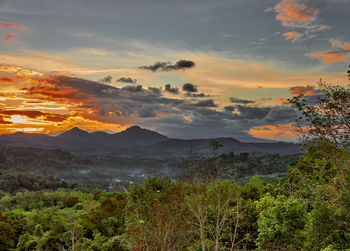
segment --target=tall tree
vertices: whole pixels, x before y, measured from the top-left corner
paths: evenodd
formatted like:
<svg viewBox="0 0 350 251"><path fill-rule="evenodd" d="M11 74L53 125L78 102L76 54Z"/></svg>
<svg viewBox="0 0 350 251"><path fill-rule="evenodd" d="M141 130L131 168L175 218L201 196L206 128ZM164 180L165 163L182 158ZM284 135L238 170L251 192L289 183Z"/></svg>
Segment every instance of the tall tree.
<svg viewBox="0 0 350 251"><path fill-rule="evenodd" d="M345 145L349 144L350 136L350 88L337 85L333 86L326 84L321 80L319 83L319 89L323 93L319 95L317 104L310 101L310 96L306 96L302 95L296 96L289 100L300 111L302 115L299 119L299 125L298 129L302 134L306 140L323 139L329 139L337 145Z"/></svg>

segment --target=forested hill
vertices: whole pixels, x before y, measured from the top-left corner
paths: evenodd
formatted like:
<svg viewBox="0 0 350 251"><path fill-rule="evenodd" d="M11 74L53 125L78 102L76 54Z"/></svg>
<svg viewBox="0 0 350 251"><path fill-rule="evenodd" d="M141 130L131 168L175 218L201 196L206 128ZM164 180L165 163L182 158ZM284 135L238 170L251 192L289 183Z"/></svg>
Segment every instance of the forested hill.
<svg viewBox="0 0 350 251"><path fill-rule="evenodd" d="M238 153L222 154L218 157L208 158L189 159L185 158L151 159L126 158L114 156L77 154L57 149L51 150L29 147L12 147L9 146L0 148L0 169L9 180L5 182L0 180L2 186L2 190L10 192L20 191L24 189L31 190L40 190L40 187L45 188L45 186L21 186L30 182L39 183L42 176L43 183L50 183L54 177L69 184L77 184L82 187L89 187L89 189L100 188L106 190L116 190L126 187L135 182L143 182L147 177L154 176L159 176L163 177L168 176L177 181L182 174L182 167L191 165L193 160L202 167L208 174L218 159L222 169L221 178L235 180L241 184L247 182L252 175L259 175L269 181L276 182L286 174L291 162L297 160L300 154L289 155L269 154L260 154ZM24 182L18 181L20 178Z"/></svg>

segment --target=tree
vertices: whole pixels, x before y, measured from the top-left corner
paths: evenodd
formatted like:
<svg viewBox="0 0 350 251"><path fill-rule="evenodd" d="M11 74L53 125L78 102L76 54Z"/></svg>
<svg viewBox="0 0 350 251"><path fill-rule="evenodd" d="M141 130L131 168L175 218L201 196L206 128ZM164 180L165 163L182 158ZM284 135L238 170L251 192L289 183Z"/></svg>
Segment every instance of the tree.
<svg viewBox="0 0 350 251"><path fill-rule="evenodd" d="M237 185L233 184L229 181L223 181L219 182L215 182L212 186L211 183L208 188L207 194L208 200L208 223L208 227L210 234L214 237L215 243L215 251L219 251L221 245L220 241L224 230L230 224L234 224L233 235L230 236L231 248L232 250L235 245L237 232L238 223L239 205L239 189Z"/></svg>
<svg viewBox="0 0 350 251"><path fill-rule="evenodd" d="M213 157L217 157L218 153L218 150L219 152L220 148L223 148L223 145L221 144L216 140L211 140L213 141L210 141L209 145L211 150L213 154Z"/></svg>
<svg viewBox="0 0 350 251"><path fill-rule="evenodd" d="M17 240L17 226L16 222L12 220L8 217L4 213L0 212L0 251L10 250L10 249L15 247Z"/></svg>
<svg viewBox="0 0 350 251"><path fill-rule="evenodd" d="M298 131L301 132L307 141L319 138L328 139L332 141L337 145L345 145L349 144L350 136L350 88L337 85L333 86L325 84L321 79L319 83L319 88L322 93L318 99L318 103L314 104L311 103L308 96L304 97L303 95L296 96L289 100L300 111L302 115L299 119L299 124Z"/></svg>
<svg viewBox="0 0 350 251"><path fill-rule="evenodd" d="M161 251L170 250L184 250L189 240L189 226L186 220L188 216L188 211L184 203L185 192L184 185L178 182L173 182L169 179L154 178L147 179L144 184L137 184L130 188L127 198L128 202L126 209L126 220L127 224L125 232L130 236L130 241L129 245L131 250L157 250Z"/></svg>
<svg viewBox="0 0 350 251"><path fill-rule="evenodd" d="M284 196L278 196L275 198L268 194L257 203L257 207L261 212L258 221L259 234L257 239L257 243L260 250L292 250L301 249L305 238L303 232L307 219L306 211L307 209L307 204L300 199L294 198L288 198Z"/></svg>

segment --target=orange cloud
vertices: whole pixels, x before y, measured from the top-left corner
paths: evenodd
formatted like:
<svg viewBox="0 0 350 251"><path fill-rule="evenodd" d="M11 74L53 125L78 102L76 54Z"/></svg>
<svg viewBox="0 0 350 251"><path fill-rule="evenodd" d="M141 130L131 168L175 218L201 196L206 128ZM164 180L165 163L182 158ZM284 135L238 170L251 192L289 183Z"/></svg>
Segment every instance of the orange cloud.
<svg viewBox="0 0 350 251"><path fill-rule="evenodd" d="M318 29L317 27L317 31L323 31L324 30L331 29L331 27L327 25L320 25Z"/></svg>
<svg viewBox="0 0 350 251"><path fill-rule="evenodd" d="M34 110L0 110L0 114L1 114L3 118L15 115L23 116L32 119L39 118L45 121L57 122L61 122L65 120L69 117L69 115L65 115L54 113L45 113L40 111Z"/></svg>
<svg viewBox="0 0 350 251"><path fill-rule="evenodd" d="M288 32L283 34L283 36L284 36L286 40L292 40L294 42L301 38L303 35L303 34L296 32L292 31L294 32Z"/></svg>
<svg viewBox="0 0 350 251"><path fill-rule="evenodd" d="M350 55L349 56L350 50L350 43L346 42L345 43L336 39L332 38L328 40L331 44L333 48L338 48L343 50L329 51L317 52L306 54L304 55L310 56L310 57L319 59L323 64L327 64L341 62L347 62L348 59Z"/></svg>
<svg viewBox="0 0 350 251"><path fill-rule="evenodd" d="M3 40L9 40L14 38L16 37L12 34L9 34L5 36L4 35Z"/></svg>
<svg viewBox="0 0 350 251"><path fill-rule="evenodd" d="M338 47L338 48L342 48L343 43L340 41L335 39L331 39L329 40L331 43L333 48Z"/></svg>
<svg viewBox="0 0 350 251"><path fill-rule="evenodd" d="M12 66L0 65L0 72L13 73L19 76L28 76L26 77L33 76L43 76L43 74L42 73L27 69L26 69L19 67Z"/></svg>
<svg viewBox="0 0 350 251"><path fill-rule="evenodd" d="M335 47L340 48L346 50L350 50L350 43L346 42L344 43L338 40L332 38L332 39L329 40L329 42L331 42L333 48L337 48Z"/></svg>
<svg viewBox="0 0 350 251"><path fill-rule="evenodd" d="M37 95L41 96L45 99L52 100L69 103L78 104L86 103L90 101L92 102L92 96L82 92L75 88L67 85L63 82L59 82L56 77L51 77L47 79L41 79L32 81L40 83L28 88L22 88L21 90L26 92L31 95Z"/></svg>
<svg viewBox="0 0 350 251"><path fill-rule="evenodd" d="M141 110L144 111L148 106L142 107L135 111L130 108L124 108L122 112L119 107L126 103L131 107L129 96L132 94L125 90L121 91L117 88L91 81L63 76L59 76L47 75L20 67L6 66L0 66L0 81L1 85L0 98L0 134L4 134L13 133L19 131L25 132L46 133L55 133L69 129L75 125L85 130L97 130L120 131L125 129L137 120ZM157 116L167 116L161 108ZM124 99L123 102L117 98ZM153 97L150 93L149 98Z"/></svg>
<svg viewBox="0 0 350 251"><path fill-rule="evenodd" d="M294 138L298 135L295 129L291 123L287 124L279 124L276 126L272 125L256 126L252 128L247 132L254 137L259 138L279 140L289 140Z"/></svg>
<svg viewBox="0 0 350 251"><path fill-rule="evenodd" d="M53 70L54 71L59 74L72 75L72 74L79 75L89 74L89 72L91 69L78 66L70 63L66 63L64 58L56 55L50 54L44 54L42 53L38 54L24 55L20 55L6 54L2 53L0 56L0 71L13 72L21 72L26 75L43 75L43 73L47 73L52 74ZM108 70L100 70L104 73ZM96 74L100 74L98 70ZM112 70L108 71L112 73Z"/></svg>
<svg viewBox="0 0 350 251"><path fill-rule="evenodd" d="M12 124L12 122L4 120L3 118L4 117L0 115L0 124L4 125L5 124Z"/></svg>
<svg viewBox="0 0 350 251"><path fill-rule="evenodd" d="M322 64L327 64L341 62L347 62L347 60L349 56L347 51L326 51L322 52L317 52L306 54L306 55L311 57L313 58L320 59Z"/></svg>
<svg viewBox="0 0 350 251"><path fill-rule="evenodd" d="M109 131L113 131L118 132L125 129L131 125L128 124L124 124L108 123L90 119L84 118L80 116L69 116L64 120L59 122L47 120L46 121L39 117L35 119L30 118L22 115L13 115L7 118L2 118L0 114L0 134L8 134L18 132L23 132L47 134L53 134L61 132L70 129L75 126L77 126L83 130L94 131L98 130Z"/></svg>
<svg viewBox="0 0 350 251"><path fill-rule="evenodd" d="M310 28L317 28L311 25L312 22L316 21L319 10L308 7L301 1L295 0L283 0L275 6L274 9L277 13L276 19L282 22L282 25L287 27Z"/></svg>
<svg viewBox="0 0 350 251"><path fill-rule="evenodd" d="M7 27L12 27L25 30L26 29L28 28L26 26L14 23L0 22L0 26Z"/></svg>
<svg viewBox="0 0 350 251"><path fill-rule="evenodd" d="M283 98L280 98L275 100L283 104L287 104L290 102L288 100Z"/></svg>
<svg viewBox="0 0 350 251"><path fill-rule="evenodd" d="M314 87L315 86L307 85L305 86L299 86L291 87L289 90L290 93L296 95L312 95L317 93L317 92Z"/></svg>
<svg viewBox="0 0 350 251"><path fill-rule="evenodd" d="M0 82L11 83L15 82L14 81L12 78L6 77L1 77L0 75Z"/></svg>

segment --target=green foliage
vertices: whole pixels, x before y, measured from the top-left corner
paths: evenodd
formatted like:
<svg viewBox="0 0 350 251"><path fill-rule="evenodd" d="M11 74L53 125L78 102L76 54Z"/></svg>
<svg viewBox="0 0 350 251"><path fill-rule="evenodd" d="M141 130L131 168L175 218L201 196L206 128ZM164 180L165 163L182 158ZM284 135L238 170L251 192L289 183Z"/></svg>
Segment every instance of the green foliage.
<svg viewBox="0 0 350 251"><path fill-rule="evenodd" d="M277 154L265 155L257 155L245 153L235 154L232 153L227 155L225 154L209 159L202 159L194 161L196 163L189 163L189 165L199 165L201 168L201 176L205 176L212 173L219 165L220 172L219 175L221 179L233 180L239 184L243 184L248 183L251 176L258 175L265 180L276 184L282 176L283 178L287 173L291 165L291 162L298 160L300 154L288 155L281 155Z"/></svg>
<svg viewBox="0 0 350 251"><path fill-rule="evenodd" d="M18 222L15 220L11 220L8 216L1 212L0 213L0 250L1 250L5 251L15 247L18 231L19 233L19 229Z"/></svg>
<svg viewBox="0 0 350 251"><path fill-rule="evenodd" d="M125 208L126 204L125 195L120 193L115 194L107 194L107 196L101 196L99 199L101 200L98 206L91 210L87 215L88 219L84 223L86 227L90 233L97 230L106 236L112 236L116 234L121 234L125 226Z"/></svg>
<svg viewBox="0 0 350 251"><path fill-rule="evenodd" d="M2 172L0 175L0 190L13 194L13 193L21 191L31 191L46 190L53 191L59 188L73 188L73 185L69 185L65 182L53 177L49 177L44 175L32 173L21 173L13 174Z"/></svg>
<svg viewBox="0 0 350 251"><path fill-rule="evenodd" d="M321 183L326 183L330 181L330 179L334 178L341 169L347 154L346 152L346 148L342 147L337 147L332 141L325 139L320 139L320 140L313 142L307 146L308 150L297 163L298 169L308 178L317 179Z"/></svg>
<svg viewBox="0 0 350 251"><path fill-rule="evenodd" d="M70 197L63 201L63 206L66 207L72 207L78 203L79 202L79 198L76 196L70 196Z"/></svg>
<svg viewBox="0 0 350 251"><path fill-rule="evenodd" d="M279 196L275 198L268 194L257 203L257 207L261 212L258 221L258 226L259 234L257 239L257 243L260 249L264 250L269 249L292 249L300 249L303 245L305 237L303 232L307 219L306 213L307 211L307 204L300 199L294 198L287 198L284 196Z"/></svg>
<svg viewBox="0 0 350 251"><path fill-rule="evenodd" d="M151 250L182 250L185 246L188 240L188 232L189 226L185 219L189 216L184 203L184 199L186 191L184 184L173 182L169 179L149 178L143 185L137 184L130 189L127 195L128 201L126 209L126 219L127 225L126 232L131 238L129 244L132 249L146 250L148 248Z"/></svg>

